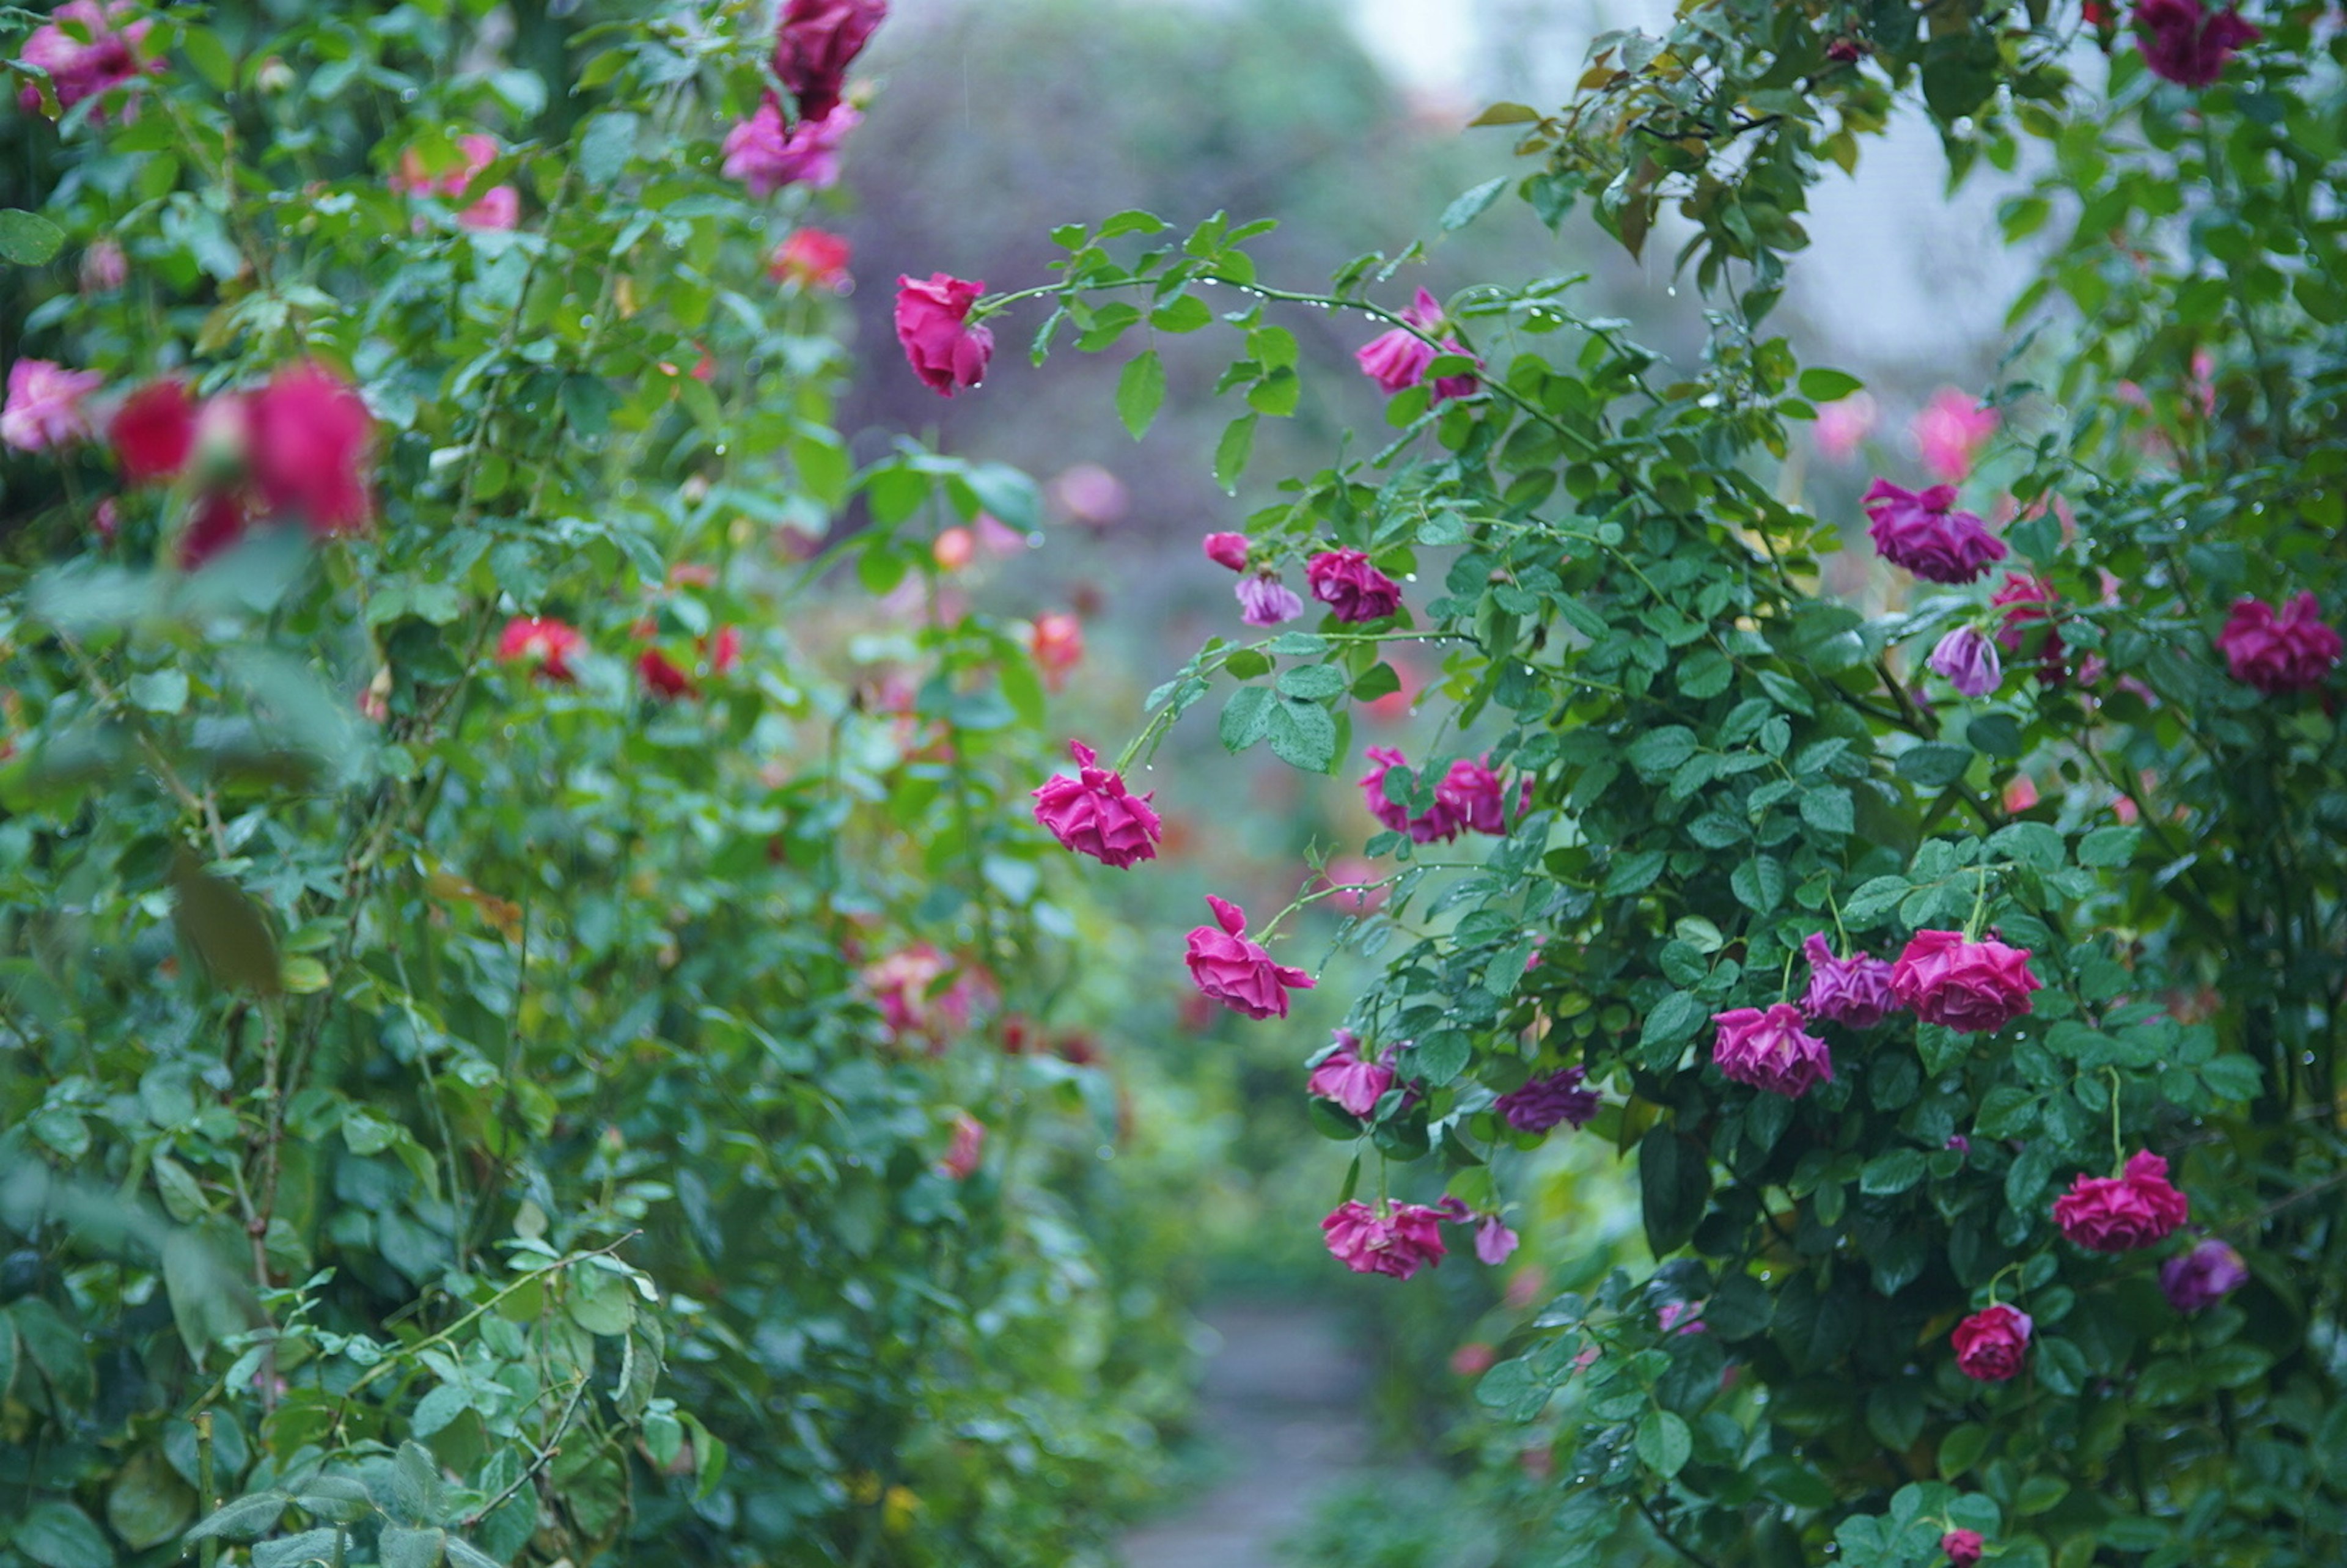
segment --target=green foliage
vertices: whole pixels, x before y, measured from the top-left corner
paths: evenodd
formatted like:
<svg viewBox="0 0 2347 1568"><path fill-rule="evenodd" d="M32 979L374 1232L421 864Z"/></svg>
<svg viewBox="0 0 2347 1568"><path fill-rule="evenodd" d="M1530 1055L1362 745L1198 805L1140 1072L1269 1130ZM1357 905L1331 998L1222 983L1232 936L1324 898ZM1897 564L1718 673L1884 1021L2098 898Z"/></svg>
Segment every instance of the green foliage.
<svg viewBox="0 0 2347 1568"><path fill-rule="evenodd" d="M771 16L759 8L428 4L235 5L157 15L137 111L13 121L10 162L39 172L37 219L0 219L17 351L105 374L97 405L168 373L212 398L314 358L359 386L374 426L372 526L322 542L271 528L192 571L177 565L199 483L124 487L101 441L7 457L0 626L7 663L0 788L0 1565L383 1563L1077 1562L1095 1553L1177 1404L1180 1232L1101 1182L1103 1151L1131 1154L1109 1071L1039 1047L1116 1020L1122 997L1075 963L1075 934L1113 941L1024 808L1062 749L1022 624L941 609L936 534L986 509L1022 531L1040 520L1026 477L905 445L858 471L832 420L844 367L829 305L766 272L806 193L762 204L720 171L719 139L764 91ZM572 681L498 649L517 616L575 627ZM495 160L445 199L396 171L448 172L474 132L496 135ZM990 1132L966 1175L940 1162L965 1115ZM460 214L509 185L520 222L473 227ZM101 238L126 253L127 282L75 271ZM692 688L666 701L638 679L657 651ZM856 500L873 526L834 529Z"/></svg>
<svg viewBox="0 0 2347 1568"><path fill-rule="evenodd" d="M1474 855L1378 834L1388 901L1345 933L1383 966L1346 1021L1421 1088L1316 1123L1378 1162L1428 1164L1476 1209L1497 1207L1526 1145L1493 1103L1532 1074L1581 1066L1612 1102L1585 1132L1635 1154L1652 1268L1618 1268L1537 1311L1477 1386L1499 1448L1554 1467L1502 1490L1522 1561L1738 1563L1930 1563L1946 1529L1974 1528L2016 1564L2329 1563L2347 1543L2337 1109L2347 1053L2347 887L2332 847L2347 814L2347 761L2329 692L2270 696L2232 678L2215 641L2235 600L2312 593L2335 625L2347 598L2339 556L2338 41L2310 10L2258 18L2266 36L2204 91L2156 81L2121 34L2099 99L2072 75L2088 57L2075 15L2043 5L1823 10L1726 0L1684 6L1665 36L1606 35L1572 106L1491 109L1543 163L1520 190L1552 222L1581 200L1635 253L1670 199L1695 229L1682 259L1721 301L1703 364L1680 370L1569 304L1570 279L1466 291L1450 319L1481 364L1478 395L1396 395L1386 449L1289 479L1248 525L1255 559L1290 565L1345 546L1411 587L1395 630L1334 620L1246 646L1214 642L1154 695L1141 750L1227 675L1220 739L1329 772L1386 639L1441 649L1440 749L1386 774L1387 802L1415 816L1454 756L1482 754L1532 793ZM2057 592L2061 645L1982 604L1990 584L1868 613L1821 593L1819 569L1856 520L1813 516L1775 473L1789 427L1859 384L1762 333L1821 159L1850 167L1898 95L1920 93L1961 175L1975 159L2046 170L2004 213L2010 239L2065 228L2017 313L2036 330L1993 396L2007 433L1965 501L2014 497L2013 560ZM1799 996L1809 934L1890 957L1922 929L1999 932L2046 982L2027 1016L1986 1035L1899 1019L1866 1032L1825 1024L1835 1075L1794 1101L1728 1081L1709 1063L1712 1015ZM1071 226L1056 302L1102 349L1152 302L1207 281L1247 291L1223 389L1276 416L1302 395L1270 337L1286 302L1358 311L1365 334L1398 321L1370 296L1393 266L1356 261L1324 293L1268 287L1219 215L1175 247ZM2049 1211L2060 1191L2147 1146L2174 1162L2194 1221L2249 1257L2250 1283L2192 1314L2163 1299L2154 1266L2192 1240L2116 1259L2062 1240ZM1980 1383L1953 1365L1950 1327L1995 1299L2021 1306L2037 1325L2021 1378ZM1919 674L1937 636L1971 620L2009 633L2005 679L1990 698L1960 701ZM1215 473L1234 485L1245 450L1235 425Z"/></svg>

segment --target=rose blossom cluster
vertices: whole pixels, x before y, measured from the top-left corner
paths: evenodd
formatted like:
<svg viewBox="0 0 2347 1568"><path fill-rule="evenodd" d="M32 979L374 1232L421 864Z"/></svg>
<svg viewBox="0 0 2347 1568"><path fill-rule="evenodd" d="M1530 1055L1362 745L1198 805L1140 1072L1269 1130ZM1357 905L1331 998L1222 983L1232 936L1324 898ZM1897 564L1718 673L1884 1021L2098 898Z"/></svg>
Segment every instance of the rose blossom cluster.
<svg viewBox="0 0 2347 1568"><path fill-rule="evenodd" d="M1497 1267L1517 1250L1519 1236L1495 1214L1479 1214L1453 1196L1434 1206L1381 1200L1375 1207L1354 1199L1344 1202L1322 1220L1327 1251L1353 1271L1408 1280L1421 1267L1436 1266L1448 1253L1440 1227L1445 1221L1473 1226L1473 1246L1480 1262Z"/></svg>
<svg viewBox="0 0 2347 1568"><path fill-rule="evenodd" d="M846 73L887 14L887 0L787 0L781 15L772 62L774 77L793 97L796 113L786 120L781 95L769 89L752 117L731 130L723 142L723 172L743 181L761 199L794 183L825 190L837 181L842 144L862 118L843 97Z"/></svg>
<svg viewBox="0 0 2347 1568"><path fill-rule="evenodd" d="M1391 770L1408 765L1403 753L1389 747L1371 747L1365 753L1372 767L1358 782L1366 807L1381 825L1421 844L1450 840L1467 831L1492 836L1504 835L1509 829L1510 793L1500 774L1489 766L1488 754L1454 760L1434 788L1432 804L1416 816L1389 794L1386 784ZM1532 781L1526 778L1514 790L1513 814L1520 818L1530 806Z"/></svg>
<svg viewBox="0 0 2347 1568"><path fill-rule="evenodd" d="M356 532L371 521L374 419L357 392L340 374L313 360L282 366L260 388L220 393L201 401L175 375L148 383L119 400L104 420L104 437L125 480L133 485L183 484L190 496L178 534L177 559L191 569L239 541L257 519L297 520L320 538ZM92 405L105 382L101 375L33 358L11 365L5 403L0 403L0 442L24 451L49 450L97 438L99 419Z"/></svg>

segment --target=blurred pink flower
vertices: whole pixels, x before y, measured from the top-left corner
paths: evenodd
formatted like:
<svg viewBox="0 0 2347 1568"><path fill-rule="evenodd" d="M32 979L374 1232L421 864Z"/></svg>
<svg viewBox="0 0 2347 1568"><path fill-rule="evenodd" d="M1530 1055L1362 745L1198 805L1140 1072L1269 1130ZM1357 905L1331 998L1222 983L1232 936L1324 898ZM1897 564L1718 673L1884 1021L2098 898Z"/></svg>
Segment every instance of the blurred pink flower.
<svg viewBox="0 0 2347 1568"><path fill-rule="evenodd" d="M1278 625L1303 614L1303 600L1286 586L1275 573L1266 571L1242 576L1234 591L1242 607L1242 620L1248 625L1266 627Z"/></svg>
<svg viewBox="0 0 2347 1568"><path fill-rule="evenodd" d="M20 58L48 72L59 110L69 110L84 100L139 79L144 73L163 71L164 60L142 58L142 47L153 24L142 19L121 24L119 18L136 8L121 0L67 0L53 10L47 22L34 30L21 46ZM36 85L27 81L17 93L20 108L29 115L41 111L41 94ZM87 41L68 35L62 24L72 23Z"/></svg>
<svg viewBox="0 0 2347 1568"><path fill-rule="evenodd" d="M1812 437L1821 455L1834 463L1850 463L1879 421L1879 406L1870 394L1860 391L1840 399L1819 405Z"/></svg>
<svg viewBox="0 0 2347 1568"><path fill-rule="evenodd" d="M83 401L105 383L98 372L69 370L55 363L37 359L19 359L10 367L4 405L0 404L0 440L21 450L36 451L91 438L93 428Z"/></svg>
<svg viewBox="0 0 2347 1568"><path fill-rule="evenodd" d="M1936 392L1912 420L1910 429L1927 470L1944 482L1959 482L1970 473L1981 449L1998 427L2001 419L1994 410L1979 405L1975 400L1951 386Z"/></svg>
<svg viewBox="0 0 2347 1568"><path fill-rule="evenodd" d="M948 1152L939 1163L939 1171L956 1180L966 1180L977 1172L981 1163L986 1132L984 1125L965 1112L957 1114L952 1129L951 1142Z"/></svg>

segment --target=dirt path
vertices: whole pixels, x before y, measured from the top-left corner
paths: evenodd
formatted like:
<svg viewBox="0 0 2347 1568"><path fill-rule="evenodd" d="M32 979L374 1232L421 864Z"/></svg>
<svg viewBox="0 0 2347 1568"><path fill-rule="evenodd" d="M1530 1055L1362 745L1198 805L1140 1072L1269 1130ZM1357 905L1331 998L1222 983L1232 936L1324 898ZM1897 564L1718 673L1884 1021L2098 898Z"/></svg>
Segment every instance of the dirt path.
<svg viewBox="0 0 2347 1568"><path fill-rule="evenodd" d="M1280 1568L1273 1546L1297 1529L1329 1487L1357 1473L1369 1453L1369 1430L1362 1407L1368 1373L1333 1317L1307 1307L1231 1304L1210 1308L1202 1315L1223 1342L1207 1367L1202 1393L1201 1430L1222 1461L1218 1480L1180 1512L1126 1537L1128 1568Z"/></svg>

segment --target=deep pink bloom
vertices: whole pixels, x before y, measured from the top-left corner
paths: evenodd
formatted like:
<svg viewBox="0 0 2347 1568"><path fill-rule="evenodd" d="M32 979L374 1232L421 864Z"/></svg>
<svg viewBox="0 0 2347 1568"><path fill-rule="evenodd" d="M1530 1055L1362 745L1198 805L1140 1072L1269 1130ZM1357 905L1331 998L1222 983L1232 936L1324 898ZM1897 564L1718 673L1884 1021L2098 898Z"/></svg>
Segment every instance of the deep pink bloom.
<svg viewBox="0 0 2347 1568"><path fill-rule="evenodd" d="M1812 437L1821 455L1838 464L1850 462L1877 425L1879 415L1878 406L1871 395L1862 391L1819 405Z"/></svg>
<svg viewBox="0 0 2347 1568"><path fill-rule="evenodd" d="M373 418L355 389L337 374L313 361L281 368L247 404L251 473L271 510L299 515L314 535L344 533L366 525L372 510L369 488Z"/></svg>
<svg viewBox="0 0 2347 1568"><path fill-rule="evenodd" d="M1334 1102L1353 1116L1366 1118L1393 1084L1396 1075L1388 1051L1385 1060L1366 1057L1360 1040L1349 1031L1342 1029L1334 1031L1337 1048L1311 1070L1307 1085L1307 1093Z"/></svg>
<svg viewBox="0 0 2347 1568"><path fill-rule="evenodd" d="M1430 385L1430 400L1438 403L1446 399L1471 396L1480 388L1480 378L1474 373L1434 376ZM1470 357L1468 349L1454 336L1445 335L1440 345L1440 354ZM1478 358L1475 363L1480 366L1482 362Z"/></svg>
<svg viewBox="0 0 2347 1568"><path fill-rule="evenodd" d="M1252 1019L1288 1016L1288 989L1312 989L1316 982L1305 970L1276 964L1264 947L1245 938L1245 916L1236 905L1211 895L1206 899L1216 918L1217 926L1201 926L1189 932L1186 961L1198 989L1208 998Z"/></svg>
<svg viewBox="0 0 2347 1568"><path fill-rule="evenodd" d="M2137 0L2134 19L2138 46L2147 67L2162 78L2198 89L2216 83L2234 52L2262 36L2261 31L2230 8L2211 14L2199 0Z"/></svg>
<svg viewBox="0 0 2347 1568"><path fill-rule="evenodd" d="M2167 1180L2165 1158L2143 1150L2129 1159L2119 1177L2079 1176L2053 1206L2054 1218L2065 1235L2081 1246L2100 1252L2119 1253L2139 1249L2163 1240L2188 1218L2188 1200Z"/></svg>
<svg viewBox="0 0 2347 1568"><path fill-rule="evenodd" d="M1993 692L2001 682L2003 671L1995 645L1976 628L1966 624L1951 630L1939 641L1926 660L1929 666L1948 680L1957 692L1969 698L1979 698Z"/></svg>
<svg viewBox="0 0 2347 1568"><path fill-rule="evenodd" d="M782 15L773 56L774 75L795 97L802 117L821 117L838 102L846 71L887 14L887 0L788 0Z"/></svg>
<svg viewBox="0 0 2347 1568"><path fill-rule="evenodd" d="M2004 1381L2016 1375L2022 1368L2034 1328L2031 1317L2012 1307L1999 1302L1961 1321L1951 1335L1959 1368L1966 1376L1981 1381Z"/></svg>
<svg viewBox="0 0 2347 1568"><path fill-rule="evenodd" d="M1990 533L1978 515L1955 509L1955 490L1948 485L1934 486L1920 493L1908 491L1878 477L1862 500L1870 520L1870 534L1881 557L1927 580L1950 584L1970 583L2008 553L2006 544Z"/></svg>
<svg viewBox="0 0 2347 1568"><path fill-rule="evenodd" d="M1242 607L1242 620L1246 624L1261 627L1276 626L1303 614L1303 601L1272 572L1267 570L1242 576L1234 591Z"/></svg>
<svg viewBox="0 0 2347 1568"><path fill-rule="evenodd" d="M108 437L125 479L133 483L174 477L184 467L196 445L197 408L184 384L175 377L165 377L138 389L123 401L108 425Z"/></svg>
<svg viewBox="0 0 2347 1568"><path fill-rule="evenodd" d="M2028 995L2043 985L2028 966L2030 950L2014 948L1994 939L1973 943L1957 931L1924 930L1916 932L1892 967L1890 985L1897 1000L1924 1021L1964 1031L1991 1032L2034 1009Z"/></svg>
<svg viewBox="0 0 2347 1568"><path fill-rule="evenodd" d="M1437 802L1469 829L1488 835L1503 835L1507 831L1508 793L1499 774L1489 766L1487 756L1455 759L1436 788ZM1516 791L1515 812L1520 817L1529 807L1534 781L1528 777L1521 780Z"/></svg>
<svg viewBox="0 0 2347 1568"><path fill-rule="evenodd" d="M2301 592L2279 611L2260 600L2245 597L2235 602L2215 643L2225 657L2232 678L2273 696L2320 686L2342 657L2342 636L2322 620L2320 603L2311 592Z"/></svg>
<svg viewBox="0 0 2347 1568"><path fill-rule="evenodd" d="M1358 1201L1348 1201L1323 1219L1322 1226L1329 1252L1355 1273L1375 1273L1407 1281L1422 1266L1436 1265L1447 1254L1440 1231L1441 1214L1433 1208L1408 1204L1383 1205L1383 1214Z"/></svg>
<svg viewBox="0 0 2347 1568"><path fill-rule="evenodd" d="M1307 563L1306 574L1313 598L1329 606L1337 620L1346 622L1367 622L1392 616L1400 605L1400 587L1371 564L1366 554L1357 549L1341 548L1317 553Z"/></svg>
<svg viewBox="0 0 2347 1568"><path fill-rule="evenodd" d="M1954 388L1942 388L1932 395L1910 425L1926 469L1942 481L1952 483L1963 480L1970 472L1981 449L2001 424L1998 414Z"/></svg>
<svg viewBox="0 0 2347 1568"><path fill-rule="evenodd" d="M1669 1301L1657 1308L1657 1325L1659 1332L1685 1335L1707 1333L1707 1326L1702 1322L1697 1305L1681 1301Z"/></svg>
<svg viewBox="0 0 2347 1568"><path fill-rule="evenodd" d="M98 372L68 370L52 361L19 358L9 370L5 405L0 405L0 440L21 450L36 451L90 438L94 431L83 401L105 383Z"/></svg>
<svg viewBox="0 0 2347 1568"><path fill-rule="evenodd" d="M1408 835L1414 842L1421 844L1455 838L1464 826L1463 813L1443 799L1438 787L1434 804L1424 813L1413 818L1406 807L1389 798L1383 785L1391 768L1407 765L1403 753L1391 748L1372 747L1365 753L1372 767L1359 781L1365 804L1374 818L1389 830Z"/></svg>
<svg viewBox="0 0 2347 1568"><path fill-rule="evenodd" d="M577 674L569 661L585 648L584 639L575 629L556 619L517 616L508 621L500 637L497 656L502 661L529 663L539 679L564 684L575 683Z"/></svg>
<svg viewBox="0 0 2347 1568"><path fill-rule="evenodd" d="M1440 352L1435 344L1419 333L1399 325L1380 334L1356 351L1356 360L1363 373L1370 377L1389 396L1420 384L1428 367ZM1401 312L1404 321L1413 320L1414 311ZM1419 290L1420 298L1430 301L1431 296Z"/></svg>
<svg viewBox="0 0 2347 1568"><path fill-rule="evenodd" d="M1586 1075L1581 1067L1570 1066L1530 1079L1520 1088L1497 1096L1493 1107L1513 1130L1532 1133L1542 1133L1561 1123L1568 1123L1577 1129L1593 1118L1602 1104L1600 1094L1583 1086Z"/></svg>
<svg viewBox="0 0 2347 1568"><path fill-rule="evenodd" d="M1248 551L1248 540L1245 535L1234 532L1214 532L1205 536L1203 541L1203 549L1207 559L1234 572L1243 572L1245 569Z"/></svg>
<svg viewBox="0 0 2347 1568"><path fill-rule="evenodd" d="M709 638L699 644L707 654L711 673L722 676L730 672L739 665L741 657L742 635L739 628L729 625L720 628Z"/></svg>
<svg viewBox="0 0 2347 1568"><path fill-rule="evenodd" d="M84 100L165 68L163 60L142 58L142 47L152 24L141 19L118 26L116 19L133 7L114 0L101 6L97 0L66 0L51 13L49 21L33 31L21 46L20 59L48 71L59 110L68 110ZM39 113L42 97L36 86L28 82L19 88L18 103L26 113ZM71 23L88 36L87 42L67 34L62 23Z"/></svg>
<svg viewBox="0 0 2347 1568"><path fill-rule="evenodd" d="M1943 1534L1940 1542L1941 1549L1953 1568L1975 1568L1983 1557L1984 1547L1983 1538L1977 1532L1967 1529L1952 1529Z"/></svg>
<svg viewBox="0 0 2347 1568"><path fill-rule="evenodd" d="M842 103L822 116L785 125L777 97L768 95L750 118L734 127L724 138L723 172L743 181L754 197L764 198L791 184L804 184L813 189L828 189L838 180L840 150L846 136L861 121L860 112Z"/></svg>
<svg viewBox="0 0 2347 1568"><path fill-rule="evenodd" d="M1809 1017L1839 1022L1850 1028L1869 1029L1880 1023L1898 1007L1891 988L1892 964L1856 950L1847 958L1836 958L1823 933L1814 933L1805 939L1802 950L1810 967L1810 980L1800 1005Z"/></svg>
<svg viewBox="0 0 2347 1568"><path fill-rule="evenodd" d="M1713 1053L1714 1061L1727 1078L1789 1098L1798 1098L1817 1082L1832 1081L1830 1052L1824 1041L1801 1030L1804 1019L1799 1008L1781 1001L1766 1009L1742 1008L1717 1014L1712 1019L1717 1029Z"/></svg>
<svg viewBox="0 0 2347 1568"><path fill-rule="evenodd" d="M957 279L939 272L922 282L900 274L894 315L895 331L911 366L925 384L948 398L958 389L977 388L983 380L993 348L993 336L988 328L968 324L969 313L984 290L984 282Z"/></svg>
<svg viewBox="0 0 2347 1568"><path fill-rule="evenodd" d="M1071 742L1071 752L1080 769L1076 778L1058 774L1035 791L1034 817L1071 851L1090 856L1112 867L1122 868L1155 857L1163 834L1162 821L1150 804L1153 794L1131 794L1122 775L1113 770L1096 766L1097 753L1082 742Z"/></svg>
<svg viewBox="0 0 2347 1568"><path fill-rule="evenodd" d="M237 544L246 533L251 521L241 501L231 493L220 492L207 496L196 504L178 538L175 555L182 569L192 570Z"/></svg>
<svg viewBox="0 0 2347 1568"><path fill-rule="evenodd" d="M687 672L657 648L646 648L639 656L637 664L640 679L648 692L665 702L697 696L697 685Z"/></svg>
<svg viewBox="0 0 2347 1568"><path fill-rule="evenodd" d="M1496 1214L1487 1214L1477 1217L1474 1234L1474 1248L1479 1261L1488 1266L1496 1266L1505 1262L1518 1248L1521 1237Z"/></svg>
<svg viewBox="0 0 2347 1568"><path fill-rule="evenodd" d="M851 243L844 238L816 228L804 227L794 231L771 258L767 274L775 281L805 288L845 292L851 283L847 270L851 255Z"/></svg>
<svg viewBox="0 0 2347 1568"><path fill-rule="evenodd" d="M965 1112L957 1114L952 1129L950 1146L939 1164L940 1172L956 1180L966 1180L977 1172L981 1163L986 1130L983 1124Z"/></svg>
<svg viewBox="0 0 2347 1568"><path fill-rule="evenodd" d="M2239 1253L2223 1241L2211 1238L2198 1243L2188 1254L2165 1261L2158 1271L2161 1288L2176 1311L2188 1313L2202 1310L2246 1283L2250 1275Z"/></svg>
<svg viewBox="0 0 2347 1568"><path fill-rule="evenodd" d="M2065 642L2053 620L2063 601L2051 584L2034 575L2007 571L2003 587L1991 596L1990 604L2004 610L1994 640L2005 651L2018 655L2024 651L2034 627L2043 626L2038 635L2037 672L2042 682L2058 682L2065 678Z"/></svg>

